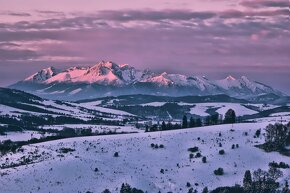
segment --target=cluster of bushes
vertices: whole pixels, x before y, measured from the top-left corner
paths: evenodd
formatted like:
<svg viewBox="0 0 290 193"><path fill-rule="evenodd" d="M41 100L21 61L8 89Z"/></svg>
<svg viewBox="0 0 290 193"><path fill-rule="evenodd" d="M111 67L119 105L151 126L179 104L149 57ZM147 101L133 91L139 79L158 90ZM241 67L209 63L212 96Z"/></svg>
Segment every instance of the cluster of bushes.
<svg viewBox="0 0 290 193"><path fill-rule="evenodd" d="M164 148L164 145L162 144L158 145L158 144L151 143L150 147L151 145L151 148L156 149L160 148Z"/></svg>
<svg viewBox="0 0 290 193"><path fill-rule="evenodd" d="M244 189L242 187L238 186L233 186L235 187L219 187L212 191L210 192L213 193L245 193Z"/></svg>
<svg viewBox="0 0 290 193"><path fill-rule="evenodd" d="M287 180L282 190L277 190L279 186L279 183L277 182L278 178L282 177L282 172L276 168L270 167L268 171L266 171L259 169L254 171L253 174L253 178L251 172L252 171L247 170L244 175L243 181L243 185L236 185L232 187L219 187L212 191L210 192L213 193L227 193L225 192L232 193L289 193L289 186Z"/></svg>
<svg viewBox="0 0 290 193"><path fill-rule="evenodd" d="M223 168L219 168L215 170L214 169L214 174L217 175L223 175L224 173L224 169Z"/></svg>
<svg viewBox="0 0 290 193"><path fill-rule="evenodd" d="M129 184L125 183L124 182L121 186L120 191L120 193L143 193L145 192L141 190L136 188L132 188ZM111 191L107 189L102 192L103 193L111 193Z"/></svg>
<svg viewBox="0 0 290 193"><path fill-rule="evenodd" d="M285 146L290 144L290 122L286 125L285 125L277 123L273 125L274 124L270 124L266 127L265 132L266 130L265 138L265 142L261 147L267 151L280 151L284 150Z"/></svg>
<svg viewBox="0 0 290 193"><path fill-rule="evenodd" d="M117 152L115 152L114 155L114 157L119 157L119 153Z"/></svg>
<svg viewBox="0 0 290 193"><path fill-rule="evenodd" d="M223 150L219 150L219 154L222 155L226 154L225 153L225 151Z"/></svg>
<svg viewBox="0 0 290 193"><path fill-rule="evenodd" d="M219 187L209 192L211 193L289 193L289 186L287 180L281 190L277 190L280 184L276 181L282 176L282 172L280 170L273 167L270 167L268 171L265 171L260 169L253 171L253 178L251 171L248 170L245 172L242 185L236 185L232 187ZM126 183L121 185L120 193L144 193L144 191L132 187ZM195 189L195 192L191 186L191 183L187 182L185 187L189 188L187 193L192 193L197 192ZM223 168L219 168L213 172L216 175L223 175L224 173ZM209 193L208 187L204 187L201 193ZM106 189L101 193L111 193L110 190ZM159 171L164 174L164 168ZM198 185L196 182L196 186ZM161 193L161 191L157 192Z"/></svg>
<svg viewBox="0 0 290 193"><path fill-rule="evenodd" d="M283 172L276 168L270 167L268 171L266 171L259 169L253 172L253 179L251 173L248 169L246 172L245 171L243 182L243 188L245 192L260 192L262 193L275 192L275 190L279 187L279 183L277 181L279 178L283 176Z"/></svg>
<svg viewBox="0 0 290 193"><path fill-rule="evenodd" d="M199 149L196 145L195 147L188 148L188 151L194 153L200 150Z"/></svg>
<svg viewBox="0 0 290 193"><path fill-rule="evenodd" d="M7 153L10 152L16 152L16 151L19 147L19 145L18 144L13 142L10 140L6 140L1 142L0 143L0 152L2 155Z"/></svg>
<svg viewBox="0 0 290 193"><path fill-rule="evenodd" d="M254 137L255 138L259 138L261 134L261 129L257 129L259 130L256 130Z"/></svg>
<svg viewBox="0 0 290 193"><path fill-rule="evenodd" d="M68 128L67 127L63 128L63 129L59 131L58 136L65 137L63 138L69 137L84 136L91 136L93 135L92 131L93 130L89 128L87 129L80 129Z"/></svg>
<svg viewBox="0 0 290 193"><path fill-rule="evenodd" d="M232 149L239 148L239 144L232 144L232 148L231 146Z"/></svg>
<svg viewBox="0 0 290 193"><path fill-rule="evenodd" d="M285 169L290 167L289 166L289 165L284 162L282 162L278 163L273 161L274 162L270 162L269 165L270 167L279 168Z"/></svg>
<svg viewBox="0 0 290 193"><path fill-rule="evenodd" d="M75 149L69 148L62 147L64 148L60 148L58 151L61 153L67 153L75 151Z"/></svg>
<svg viewBox="0 0 290 193"><path fill-rule="evenodd" d="M145 132L153 132L158 131L173 130L179 129L183 128L180 126L182 125L177 123L173 124L170 122L167 123L167 124L163 121L161 125L161 127L160 127L156 124L155 124L151 126L146 125L145 128Z"/></svg>

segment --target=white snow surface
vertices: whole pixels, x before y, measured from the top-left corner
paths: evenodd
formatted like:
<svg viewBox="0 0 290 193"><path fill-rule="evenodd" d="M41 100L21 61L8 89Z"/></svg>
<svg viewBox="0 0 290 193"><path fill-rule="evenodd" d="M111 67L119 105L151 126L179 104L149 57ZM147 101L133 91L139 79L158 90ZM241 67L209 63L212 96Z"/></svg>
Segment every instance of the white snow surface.
<svg viewBox="0 0 290 193"><path fill-rule="evenodd" d="M69 94L74 95L72 94L76 94L82 91L82 88L77 88L79 89L76 89L70 92Z"/></svg>
<svg viewBox="0 0 290 193"><path fill-rule="evenodd" d="M190 113L193 114L201 116L206 116L210 115L205 111L212 108L219 108L215 111L218 113L224 115L229 109L233 109L235 112L237 116L250 115L258 113L258 112L247 108L244 106L238 103L196 103L195 106L190 109Z"/></svg>
<svg viewBox="0 0 290 193"><path fill-rule="evenodd" d="M151 102L149 103L141 104L141 106L147 106L158 107L162 106L166 104L166 102Z"/></svg>
<svg viewBox="0 0 290 193"><path fill-rule="evenodd" d="M290 112L281 112L277 113L274 113L269 116L275 117L280 116L280 117L283 116L281 117L286 116L290 116Z"/></svg>
<svg viewBox="0 0 290 193"><path fill-rule="evenodd" d="M267 153L253 146L263 142L263 138L253 138L255 131L260 128L265 128L267 121L261 123L248 123L229 125L222 125L162 132L104 136L73 138L36 144L23 147L24 151L12 155L8 154L0 158L0 164L6 162L6 157L11 162L17 163L17 159L32 152L40 156L35 163L19 167L0 170L1 176L0 181L1 187L0 192L61 192L65 193L76 192L101 192L107 188L112 192L119 192L118 188L126 182L133 186L149 192L167 192L182 193L187 192L186 182L200 184L195 187L199 192L205 185L211 189L220 186L231 186L237 183L241 185L245 170L255 170L259 168L267 171L269 162L273 161L290 163L290 158L274 152ZM208 163L202 163L201 158L189 159L188 147L198 146L202 155L207 157ZM283 169L284 177L279 179L282 182L290 179L290 169ZM213 171L219 167L224 168L225 174L221 176L214 176ZM76 150L66 154L56 151L63 147L69 147ZM151 143L165 145L163 149L154 149L150 147ZM226 150L224 155L217 154L220 149ZM232 144L239 144L239 148L231 149ZM114 152L119 152L119 157L113 157ZM165 170L164 174L160 173L161 168ZM248 132L248 136L244 136L244 132ZM223 147L219 147L218 143L222 143ZM95 172L96 167L99 171Z"/></svg>
<svg viewBox="0 0 290 193"><path fill-rule="evenodd" d="M37 138L38 139L44 136L48 136L53 135L48 133L43 134L43 135L38 132L32 131L24 131L22 132L7 132L6 135L0 135L0 141L10 140L13 141L25 141L29 140L33 138Z"/></svg>
<svg viewBox="0 0 290 193"><path fill-rule="evenodd" d="M270 110L275 108L280 107L278 105L266 104L246 104L248 105L258 107L260 111Z"/></svg>

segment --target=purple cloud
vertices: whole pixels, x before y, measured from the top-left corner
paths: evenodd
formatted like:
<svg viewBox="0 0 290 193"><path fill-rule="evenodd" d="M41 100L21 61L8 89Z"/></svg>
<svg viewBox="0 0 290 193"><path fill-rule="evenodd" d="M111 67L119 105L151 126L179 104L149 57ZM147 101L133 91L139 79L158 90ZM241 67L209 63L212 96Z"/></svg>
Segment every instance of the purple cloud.
<svg viewBox="0 0 290 193"><path fill-rule="evenodd" d="M32 15L30 13L20 12L16 12L7 11L3 12L0 12L0 15L12 16L23 17L29 17Z"/></svg>
<svg viewBox="0 0 290 193"><path fill-rule="evenodd" d="M110 60L120 63L128 63L140 68L151 68L155 70L176 72L201 75L220 76L231 74L251 74L255 80L259 80L263 82L264 74L273 73L273 77L284 77L284 86L290 71L289 62L289 55L290 45L287 13L287 9L277 9L273 10L246 10L210 11L168 10L138 10L99 11L95 13L85 14L80 14L68 18L60 16L56 18L33 21L24 21L13 23L0 23L0 67L4 68L8 65L15 66L26 70L24 75L15 75L19 80L19 76L29 75L29 72L35 71L47 65L66 66L78 64L93 64L100 60ZM63 14L47 12L42 14Z"/></svg>
<svg viewBox="0 0 290 193"><path fill-rule="evenodd" d="M269 7L284 8L289 8L290 4L288 0L250 0L252 1L246 0L248 1L242 1L240 4L243 6L251 8L265 8Z"/></svg>

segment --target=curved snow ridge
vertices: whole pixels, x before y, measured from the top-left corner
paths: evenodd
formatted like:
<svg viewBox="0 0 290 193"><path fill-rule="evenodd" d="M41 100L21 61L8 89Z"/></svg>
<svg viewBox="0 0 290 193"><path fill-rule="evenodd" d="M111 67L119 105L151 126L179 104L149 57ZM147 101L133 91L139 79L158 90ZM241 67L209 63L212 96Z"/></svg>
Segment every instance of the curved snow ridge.
<svg viewBox="0 0 290 193"><path fill-rule="evenodd" d="M76 94L82 91L82 88L78 88L70 92L68 93L72 95L75 94Z"/></svg>
<svg viewBox="0 0 290 193"><path fill-rule="evenodd" d="M156 107L160 107L166 104L168 102L149 102L151 103L140 104L140 106L149 106Z"/></svg>

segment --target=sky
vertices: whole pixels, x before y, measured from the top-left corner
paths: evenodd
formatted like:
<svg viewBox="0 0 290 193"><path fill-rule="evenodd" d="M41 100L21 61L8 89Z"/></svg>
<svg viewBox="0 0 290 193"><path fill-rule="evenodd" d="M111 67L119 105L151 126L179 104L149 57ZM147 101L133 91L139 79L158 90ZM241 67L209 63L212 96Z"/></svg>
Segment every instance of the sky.
<svg viewBox="0 0 290 193"><path fill-rule="evenodd" d="M93 65L102 60L111 61L121 64L125 63L140 69L149 68L156 71L164 71L189 75L204 75L211 79L222 79L229 75L237 77L245 75L250 79L267 84L290 95L290 35L289 0L283 0L157 0L121 0L60 0L53 2L49 0L0 0L0 86L7 86L21 80L45 67L54 66L62 69L72 66L82 66Z"/></svg>

